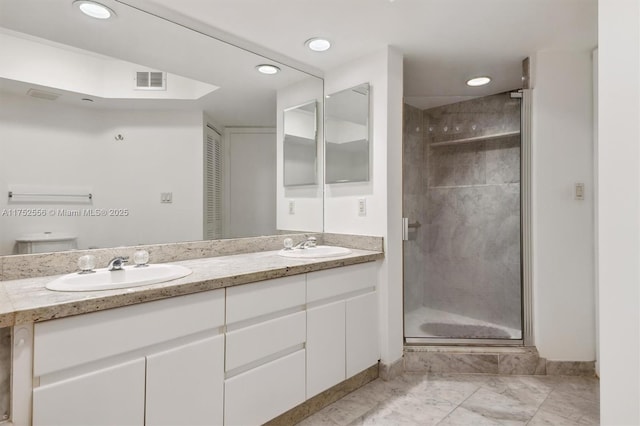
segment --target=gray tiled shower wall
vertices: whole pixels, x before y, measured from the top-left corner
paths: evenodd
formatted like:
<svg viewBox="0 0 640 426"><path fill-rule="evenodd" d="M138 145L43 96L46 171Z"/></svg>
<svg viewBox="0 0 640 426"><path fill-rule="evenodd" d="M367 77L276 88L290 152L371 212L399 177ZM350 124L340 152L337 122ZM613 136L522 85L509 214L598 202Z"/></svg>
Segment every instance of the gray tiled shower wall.
<svg viewBox="0 0 640 426"><path fill-rule="evenodd" d="M424 110L405 105L404 124L404 214L412 222L419 221L423 226L410 231L410 241L405 244L405 302L408 310L415 309L421 302L424 306L520 329L521 313L520 262L520 135L503 136L507 133L520 132L520 105L518 99L511 99L508 93L504 93ZM441 142L478 137L486 138L465 143L449 145L431 145Z"/></svg>

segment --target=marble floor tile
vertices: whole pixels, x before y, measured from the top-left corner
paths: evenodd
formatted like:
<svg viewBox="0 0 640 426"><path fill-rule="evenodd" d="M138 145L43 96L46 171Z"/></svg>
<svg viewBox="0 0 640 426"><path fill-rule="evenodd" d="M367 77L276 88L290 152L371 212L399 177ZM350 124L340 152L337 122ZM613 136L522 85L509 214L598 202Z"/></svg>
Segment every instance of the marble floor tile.
<svg viewBox="0 0 640 426"><path fill-rule="evenodd" d="M518 425L525 425L537 411L538 406L525 401L519 396L509 392L499 393L485 388L481 388L461 404L462 407L477 414L501 424Z"/></svg>
<svg viewBox="0 0 640 426"><path fill-rule="evenodd" d="M483 426L489 426L502 425L502 423L496 421L485 417L482 415L466 409L462 407L458 407L437 425L466 426L472 425Z"/></svg>
<svg viewBox="0 0 640 426"><path fill-rule="evenodd" d="M492 375L473 374L405 373L389 381L378 379L371 382L299 423L304 426L359 426L370 425L391 426L414 425L516 425L597 425L599 420L599 379L580 377Z"/></svg>

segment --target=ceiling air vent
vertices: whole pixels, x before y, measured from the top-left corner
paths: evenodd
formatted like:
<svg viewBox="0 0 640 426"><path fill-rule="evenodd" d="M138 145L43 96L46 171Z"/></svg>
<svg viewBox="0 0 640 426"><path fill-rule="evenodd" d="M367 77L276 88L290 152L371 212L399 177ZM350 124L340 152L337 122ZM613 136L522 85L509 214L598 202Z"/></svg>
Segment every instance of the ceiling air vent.
<svg viewBox="0 0 640 426"><path fill-rule="evenodd" d="M41 99L52 100L52 101L57 99L60 95L61 94L46 91L38 89L29 89L27 93L27 95L37 98Z"/></svg>
<svg viewBox="0 0 640 426"><path fill-rule="evenodd" d="M166 90L166 75L164 72L146 71L141 72L136 72L135 79L135 89L140 90Z"/></svg>

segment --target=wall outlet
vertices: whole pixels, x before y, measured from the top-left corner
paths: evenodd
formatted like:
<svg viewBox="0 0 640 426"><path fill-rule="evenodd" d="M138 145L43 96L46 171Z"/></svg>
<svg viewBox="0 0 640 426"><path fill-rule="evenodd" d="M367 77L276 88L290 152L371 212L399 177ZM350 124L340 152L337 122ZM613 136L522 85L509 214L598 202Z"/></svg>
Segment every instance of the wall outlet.
<svg viewBox="0 0 640 426"><path fill-rule="evenodd" d="M585 198L585 192L584 183L575 183L574 192L574 199L577 200L584 200Z"/></svg>
<svg viewBox="0 0 640 426"><path fill-rule="evenodd" d="M172 203L172 192L163 192L165 193L161 193L161 203Z"/></svg>
<svg viewBox="0 0 640 426"><path fill-rule="evenodd" d="M295 213L295 201L293 200L289 200L288 205L289 216L290 215L294 215Z"/></svg>
<svg viewBox="0 0 640 426"><path fill-rule="evenodd" d="M360 199L358 199L358 216L366 216L366 199L362 198Z"/></svg>

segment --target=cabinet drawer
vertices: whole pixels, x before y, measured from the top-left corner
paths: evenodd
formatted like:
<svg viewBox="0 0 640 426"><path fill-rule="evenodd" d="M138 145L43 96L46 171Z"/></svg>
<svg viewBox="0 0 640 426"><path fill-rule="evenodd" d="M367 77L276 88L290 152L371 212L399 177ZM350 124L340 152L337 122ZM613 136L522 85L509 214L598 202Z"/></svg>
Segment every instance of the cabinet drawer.
<svg viewBox="0 0 640 426"><path fill-rule="evenodd" d="M226 322L229 324L277 312L305 304L305 275L290 276L257 283L227 288L227 301Z"/></svg>
<svg viewBox="0 0 640 426"><path fill-rule="evenodd" d="M225 425L259 425L283 413L301 403L305 401L305 350L300 350L289 355L226 380L225 381L225 406L224 421Z"/></svg>
<svg viewBox="0 0 640 426"><path fill-rule="evenodd" d="M225 372L244 365L245 365L299 344L304 343L306 338L306 317L305 312L297 313L267 321L227 333L226 338L226 359Z"/></svg>
<svg viewBox="0 0 640 426"><path fill-rule="evenodd" d="M51 425L80 426L90 425L95 426L126 425L135 426L144 424L145 361L143 358L79 376L53 384L35 388L33 392L33 426Z"/></svg>
<svg viewBox="0 0 640 426"><path fill-rule="evenodd" d="M224 289L172 298L49 321L36 324L34 330L34 373L36 377L64 369L142 348L224 325Z"/></svg>
<svg viewBox="0 0 640 426"><path fill-rule="evenodd" d="M315 272L307 274L307 302L312 302L333 297L352 292L376 287L377 277L378 263L374 262L361 264Z"/></svg>

